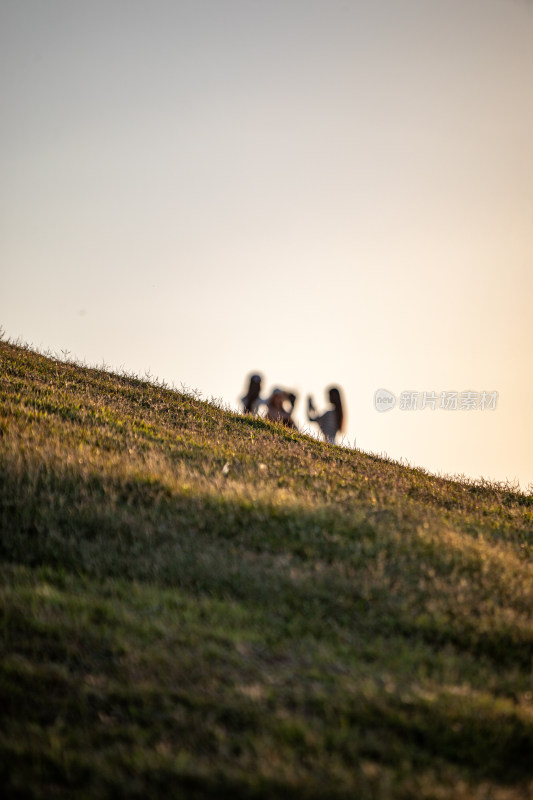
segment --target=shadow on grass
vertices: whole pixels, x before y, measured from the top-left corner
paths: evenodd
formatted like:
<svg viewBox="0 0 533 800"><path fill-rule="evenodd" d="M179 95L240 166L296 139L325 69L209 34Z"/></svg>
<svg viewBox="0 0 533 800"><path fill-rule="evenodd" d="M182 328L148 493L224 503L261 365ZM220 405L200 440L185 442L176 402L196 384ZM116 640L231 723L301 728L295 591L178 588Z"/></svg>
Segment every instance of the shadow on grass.
<svg viewBox="0 0 533 800"><path fill-rule="evenodd" d="M149 581L165 586L175 586L197 594L245 601L265 610L265 618L282 617L287 630L310 636L337 636L339 631L356 629L360 637L401 633L404 637L422 640L438 647L451 644L474 655L489 658L499 665L529 668L532 643L529 630L511 624L480 628L476 605L466 606L451 618L442 612L454 604L455 590L446 545L432 544L432 567L448 579L445 597L436 613L413 614L413 607L426 601L418 586L426 553L411 532L416 523L398 519L393 512L342 513L329 504L311 510L213 495L173 491L155 478L117 480L96 474L83 483L74 470L58 474L42 470L30 479L7 470L0 491L3 536L0 542L0 559L33 567L46 565L100 578L111 577ZM504 577L495 573L493 591L500 591ZM475 573L469 577L475 586Z"/></svg>
<svg viewBox="0 0 533 800"><path fill-rule="evenodd" d="M53 789L49 796L57 796L55 789L86 789L80 796L99 796L97 789L115 787L114 796L162 796L179 786L214 797L215 787L236 797L345 797L344 789L319 786L340 764L345 772L354 768L353 787L361 789L361 778L354 766L364 758L394 770L400 762L418 770L429 770L436 764L449 764L466 771L468 781L493 780L511 785L531 778L529 759L533 746L533 726L510 711L475 699L442 695L432 699L422 698L402 699L399 693L352 691L326 699L309 688L303 703L301 692L278 694L273 701L253 703L225 683L206 693L201 681L171 689L146 675L142 682L127 679L113 670L104 672L101 655L86 647L84 663L67 670L54 642L56 662L48 661L46 636L40 635L32 662L15 653L0 671L0 704L3 722L0 744L5 785L14 788L23 775L28 785L43 783ZM286 776L294 769L294 779L274 782L265 776L272 751ZM86 683L87 672L101 676L96 684ZM106 658L120 660L112 644Z"/></svg>

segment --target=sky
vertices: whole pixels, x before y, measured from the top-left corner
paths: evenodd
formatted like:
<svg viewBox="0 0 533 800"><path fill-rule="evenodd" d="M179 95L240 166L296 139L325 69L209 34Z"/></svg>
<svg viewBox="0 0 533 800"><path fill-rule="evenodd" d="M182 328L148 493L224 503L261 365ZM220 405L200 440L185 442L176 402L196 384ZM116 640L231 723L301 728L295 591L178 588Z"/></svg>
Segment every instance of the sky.
<svg viewBox="0 0 533 800"><path fill-rule="evenodd" d="M85 363L152 377L237 409L250 372L262 374L264 394L277 385L297 391L296 420L305 429L306 394L312 393L318 410L327 408L326 387L341 386L348 420L344 444L445 475L510 482L525 489L533 482L533 380L531 376L533 273L533 6L528 0L119 0L0 0L0 322L8 338ZM393 393L396 405L383 413L375 408L378 389Z"/></svg>

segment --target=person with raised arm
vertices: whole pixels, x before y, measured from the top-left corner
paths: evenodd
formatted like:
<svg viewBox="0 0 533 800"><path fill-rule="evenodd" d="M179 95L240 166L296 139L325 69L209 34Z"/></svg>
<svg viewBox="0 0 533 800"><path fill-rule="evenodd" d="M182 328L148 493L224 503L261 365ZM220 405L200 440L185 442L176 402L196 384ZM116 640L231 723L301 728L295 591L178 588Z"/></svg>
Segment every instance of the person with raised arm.
<svg viewBox="0 0 533 800"><path fill-rule="evenodd" d="M328 392L329 400L333 406L320 415L316 413L312 397L308 395L308 411L307 413L309 421L318 424L325 440L334 445L337 433L344 431L344 414L340 391L338 387L330 387Z"/></svg>

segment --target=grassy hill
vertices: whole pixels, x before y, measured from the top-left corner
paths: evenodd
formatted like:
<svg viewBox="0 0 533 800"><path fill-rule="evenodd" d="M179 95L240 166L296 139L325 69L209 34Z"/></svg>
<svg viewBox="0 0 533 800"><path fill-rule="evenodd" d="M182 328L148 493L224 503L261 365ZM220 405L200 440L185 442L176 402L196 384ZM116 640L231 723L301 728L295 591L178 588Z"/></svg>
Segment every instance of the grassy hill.
<svg viewBox="0 0 533 800"><path fill-rule="evenodd" d="M436 798L504 800L533 797L533 642L532 497L497 486L446 480L366 454L328 445L260 420L236 415L164 387L62 362L2 341L0 350L0 790L5 798L308 798Z"/></svg>

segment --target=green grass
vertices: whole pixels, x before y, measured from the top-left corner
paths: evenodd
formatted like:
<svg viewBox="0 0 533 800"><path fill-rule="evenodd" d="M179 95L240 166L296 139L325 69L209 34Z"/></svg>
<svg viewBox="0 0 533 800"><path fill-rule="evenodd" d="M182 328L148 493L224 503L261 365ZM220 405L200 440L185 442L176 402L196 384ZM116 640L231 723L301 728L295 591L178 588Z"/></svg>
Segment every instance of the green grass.
<svg viewBox="0 0 533 800"><path fill-rule="evenodd" d="M504 800L533 797L533 593L532 564L533 498L510 487L448 480L364 453L327 445L264 421L238 415L159 385L62 362L3 341L0 345L0 789L7 798L313 798L436 798Z"/></svg>

